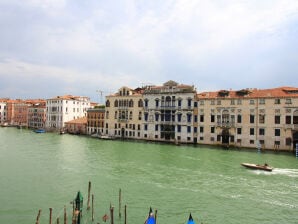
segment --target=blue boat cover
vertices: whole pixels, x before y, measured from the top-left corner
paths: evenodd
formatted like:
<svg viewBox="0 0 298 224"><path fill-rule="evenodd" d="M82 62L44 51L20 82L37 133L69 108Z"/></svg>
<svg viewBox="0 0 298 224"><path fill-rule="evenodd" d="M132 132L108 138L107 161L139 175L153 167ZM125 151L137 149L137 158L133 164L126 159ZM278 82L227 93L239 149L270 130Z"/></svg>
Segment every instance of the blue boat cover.
<svg viewBox="0 0 298 224"><path fill-rule="evenodd" d="M192 217L191 212L189 218L189 219L187 223L188 224L195 224L195 223Z"/></svg>

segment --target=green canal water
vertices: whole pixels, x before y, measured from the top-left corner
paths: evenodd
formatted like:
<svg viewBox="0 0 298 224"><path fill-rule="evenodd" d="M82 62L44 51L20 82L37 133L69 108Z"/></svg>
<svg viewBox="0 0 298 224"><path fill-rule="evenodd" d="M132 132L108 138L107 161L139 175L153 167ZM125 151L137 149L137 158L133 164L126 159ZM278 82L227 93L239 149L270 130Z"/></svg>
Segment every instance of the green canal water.
<svg viewBox="0 0 298 224"><path fill-rule="evenodd" d="M196 223L220 224L225 223L233 224L240 223L285 224L298 223L298 161L293 154L273 153L263 153L259 154L255 151L235 150L227 150L202 146L178 146L143 142L109 141L80 136L53 134L55 133L36 134L29 130L21 130L13 128L0 128L0 223L29 224L35 223L39 208L42 209L40 223L49 223L49 207L53 208L53 224L59 216L63 224L63 209L66 205L68 215L71 215L72 207L70 203L80 190L84 198L83 217L82 223L91 223L91 211L86 210L88 190L88 181L92 183L91 192L94 196L94 223L103 223L102 216L109 211L110 204L115 207L114 214L116 224L124 223L124 205L127 205L127 223L136 224L143 224L150 206L158 211L157 218L159 224L171 223L181 224L186 223L190 211ZM266 162L276 168L272 172L248 170L239 164L243 162L258 163ZM122 193L121 218L119 218L119 191L120 187ZM72 222L68 217L68 223Z"/></svg>

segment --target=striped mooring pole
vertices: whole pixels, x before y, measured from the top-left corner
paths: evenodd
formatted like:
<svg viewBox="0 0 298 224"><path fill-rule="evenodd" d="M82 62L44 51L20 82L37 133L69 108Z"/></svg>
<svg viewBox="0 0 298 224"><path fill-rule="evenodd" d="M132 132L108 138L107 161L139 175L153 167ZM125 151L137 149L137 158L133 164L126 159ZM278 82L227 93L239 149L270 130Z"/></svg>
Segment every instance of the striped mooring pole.
<svg viewBox="0 0 298 224"><path fill-rule="evenodd" d="M296 143L296 158L298 158L298 143Z"/></svg>

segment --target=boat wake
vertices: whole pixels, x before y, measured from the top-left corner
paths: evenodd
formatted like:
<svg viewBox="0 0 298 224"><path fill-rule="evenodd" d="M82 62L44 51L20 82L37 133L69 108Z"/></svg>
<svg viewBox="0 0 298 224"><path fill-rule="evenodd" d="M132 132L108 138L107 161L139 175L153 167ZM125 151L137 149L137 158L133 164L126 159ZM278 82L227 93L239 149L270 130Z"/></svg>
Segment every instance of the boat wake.
<svg viewBox="0 0 298 224"><path fill-rule="evenodd" d="M272 174L281 175L285 175L291 177L298 177L298 169L289 169L275 168L272 172Z"/></svg>

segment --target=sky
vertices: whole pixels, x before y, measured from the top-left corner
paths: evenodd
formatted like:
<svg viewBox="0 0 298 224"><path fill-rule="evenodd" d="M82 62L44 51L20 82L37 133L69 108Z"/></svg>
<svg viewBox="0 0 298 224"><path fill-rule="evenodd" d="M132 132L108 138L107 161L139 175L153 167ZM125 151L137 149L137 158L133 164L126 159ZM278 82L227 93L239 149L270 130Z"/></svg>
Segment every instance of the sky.
<svg viewBox="0 0 298 224"><path fill-rule="evenodd" d="M50 98L67 94L90 97L93 102L101 102L104 96L118 91L123 85L133 89L147 85L161 85L169 80L173 80L181 84L194 85L198 92L226 89L238 90L245 88L273 88L283 86L298 87L298 0L140 0L87 0L0 0L0 98L23 99Z"/></svg>

